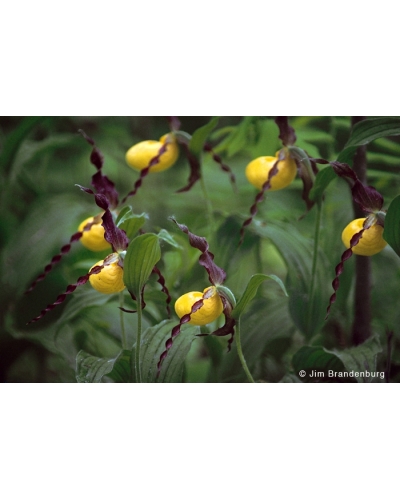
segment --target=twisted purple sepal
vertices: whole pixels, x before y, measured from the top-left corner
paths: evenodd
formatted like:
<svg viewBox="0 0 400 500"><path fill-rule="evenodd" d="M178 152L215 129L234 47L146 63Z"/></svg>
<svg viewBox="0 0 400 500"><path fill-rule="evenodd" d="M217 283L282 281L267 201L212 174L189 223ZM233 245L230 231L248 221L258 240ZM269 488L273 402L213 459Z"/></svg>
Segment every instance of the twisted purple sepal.
<svg viewBox="0 0 400 500"><path fill-rule="evenodd" d="M86 275L79 277L76 283L69 285L64 293L59 295L54 303L50 304L44 309L43 309L39 315L28 322L27 325L35 322L39 320L43 317L50 311L63 302L69 294L73 293L79 285L80 286L86 284L89 279L91 275L98 274L108 263L103 263L102 265L93 267Z"/></svg>
<svg viewBox="0 0 400 500"><path fill-rule="evenodd" d="M170 338L168 338L165 344L165 349L161 355L159 360L157 364L157 378L158 378L161 370L162 364L164 360L167 356L169 351L172 347L174 339L181 333L181 328L184 324L188 323L191 319L191 315L198 311L202 307L204 303L204 298L201 298L193 304L190 313L183 316L180 320L179 324L172 329Z"/></svg>
<svg viewBox="0 0 400 500"><path fill-rule="evenodd" d="M344 251L341 257L340 263L336 266L335 271L335 278L332 282L332 286L335 292L331 295L325 318L326 321L328 318L332 304L336 301L336 293L339 288L340 283L339 282L339 277L342 273L344 269L344 262L348 260L353 254L352 248L354 248L359 242L366 228L365 227L360 231L353 235L350 241L350 248Z"/></svg>

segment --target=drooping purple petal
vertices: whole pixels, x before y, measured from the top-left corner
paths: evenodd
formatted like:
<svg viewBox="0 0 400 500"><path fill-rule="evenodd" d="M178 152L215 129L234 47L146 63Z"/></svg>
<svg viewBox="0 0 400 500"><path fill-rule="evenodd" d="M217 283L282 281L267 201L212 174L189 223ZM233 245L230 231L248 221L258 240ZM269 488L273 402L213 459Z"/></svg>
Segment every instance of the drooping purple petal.
<svg viewBox="0 0 400 500"><path fill-rule="evenodd" d="M170 301L171 303L172 298L166 285L165 280L160 270L155 266L154 265L153 271L156 275L157 273L158 278L157 282L161 285L162 291L166 296L166 305L168 318L172 317L171 316Z"/></svg>
<svg viewBox="0 0 400 500"><path fill-rule="evenodd" d="M106 196L112 209L118 206L118 192L116 191L114 183L106 176L102 174L102 169L104 162L104 157L100 150L96 146L94 140L86 134L83 130L78 130L84 138L93 148L90 156L90 160L92 164L96 167L97 171L92 177L92 184L98 194L102 194Z"/></svg>
<svg viewBox="0 0 400 500"><path fill-rule="evenodd" d="M381 194L372 186L364 186L360 181L355 173L347 164L338 162L331 162L332 167L337 175L349 179L353 183L351 188L353 200L360 206L363 211L370 213L381 210L384 204L384 200Z"/></svg>
<svg viewBox="0 0 400 500"><path fill-rule="evenodd" d="M140 173L139 179L135 182L133 190L132 190L123 198L122 203L124 203L130 197L135 196L138 191L141 186L142 186L143 180L149 173L151 168L152 167L160 162L161 155L167 151L168 141L162 144L162 145L158 151L157 155L152 158L149 163L147 167L141 170Z"/></svg>
<svg viewBox="0 0 400 500"><path fill-rule="evenodd" d="M109 208L110 204L108 198L105 194L95 194L91 189L78 185L77 185L80 189L89 194L95 195L94 196L96 204L105 212L102 216L102 225L105 231L105 239L112 247L114 252L125 251L129 244L129 240L124 230L118 228L115 223L111 212Z"/></svg>
<svg viewBox="0 0 400 500"><path fill-rule="evenodd" d="M362 185L360 181L357 180L352 189L352 193L354 201L366 212L373 212L381 210L384 204L384 200L381 194L372 186L366 186Z"/></svg>
<svg viewBox="0 0 400 500"><path fill-rule="evenodd" d="M102 194L106 196L110 204L111 208L116 208L118 205L118 194L115 188L115 184L106 176L99 171L92 176L92 180L91 184L93 185L95 189L98 194Z"/></svg>
<svg viewBox="0 0 400 500"><path fill-rule="evenodd" d="M261 191L256 195L255 200L253 204L250 209L251 216L243 222L242 226L240 230L240 236L239 247L243 243L244 237L245 228L250 225L253 219L258 211L258 204L264 200L264 196L265 192L271 188L271 181L274 176L279 172L278 167L279 161L284 160L284 153L281 151L277 160L269 171L267 181L263 185Z"/></svg>
<svg viewBox="0 0 400 500"><path fill-rule="evenodd" d="M180 320L179 324L175 326L172 330L170 338L169 337L165 344L165 349L161 355L159 360L157 364L157 378L159 376L164 359L167 357L169 351L172 347L174 339L181 333L181 328L184 324L188 323L191 319L191 315L200 309L204 304L204 298L201 298L193 304L190 313L183 316Z"/></svg>
<svg viewBox="0 0 400 500"><path fill-rule="evenodd" d="M129 240L127 236L125 231L117 227L115 223L112 215L109 209L107 208L104 213L102 217L102 225L105 231L105 235L104 236L107 242L111 244L114 252L120 252L126 250L129 244Z"/></svg>
<svg viewBox="0 0 400 500"><path fill-rule="evenodd" d="M211 333L211 335L218 336L222 336L231 335L231 336L228 342L228 353L231 349L231 345L233 341L235 332L234 328L236 323L235 319L231 317L232 306L225 296L220 295L220 297L224 307L223 311L225 318L225 322L223 326L219 328L215 331Z"/></svg>
<svg viewBox="0 0 400 500"><path fill-rule="evenodd" d="M367 229L365 220L363 229L353 235L350 241L350 248L344 251L341 257L340 263L336 266L335 271L335 278L332 283L334 293L331 295L325 318L326 321L328 318L332 304L336 301L337 296L336 293L339 288L339 277L342 273L344 269L344 262L348 260L353 254L352 248L354 248L359 242L362 237L365 230Z"/></svg>
<svg viewBox="0 0 400 500"><path fill-rule="evenodd" d="M104 157L100 150L96 147L94 140L90 137L81 129L78 130L78 131L88 143L92 146L93 146L92 152L90 158L91 163L96 167L96 169L100 171L102 169L104 162Z"/></svg>
<svg viewBox="0 0 400 500"><path fill-rule="evenodd" d="M60 294L57 298L53 303L48 305L45 309L43 309L39 315L28 322L27 325L38 321L46 315L50 311L63 302L69 294L73 293L79 285L80 286L86 284L89 279L91 275L97 274L107 265L106 258L102 265L93 267L91 271L89 271L86 275L79 277L76 283L68 286L63 294Z"/></svg>
<svg viewBox="0 0 400 500"><path fill-rule="evenodd" d="M200 250L201 254L199 259L199 263L205 268L209 276L209 279L212 285L216 286L220 285L225 281L226 277L225 271L214 263L214 256L209 250L209 245L206 239L203 237L198 236L190 232L186 225L180 224L172 217L169 218L178 226L180 230L187 234L189 237L189 242L192 247Z"/></svg>
<svg viewBox="0 0 400 500"><path fill-rule="evenodd" d="M313 186L314 182L312 176L312 174L308 168L303 164L305 163L300 163L296 158L295 160L299 176L303 184L302 198L305 203L307 208L307 213L314 205L316 203L309 198L309 194ZM310 163L310 165L314 165L316 169L315 163ZM314 170L313 168L313 173L315 173Z"/></svg>
<svg viewBox="0 0 400 500"><path fill-rule="evenodd" d="M355 182L358 180L358 177L350 166L344 163L334 161L329 163L331 164L331 165L336 174L341 177L350 179Z"/></svg>
<svg viewBox="0 0 400 500"><path fill-rule="evenodd" d="M288 117L276 117L275 122L279 128L280 133L279 136L284 146L290 146L296 143L296 135L294 129L289 125L288 121Z"/></svg>

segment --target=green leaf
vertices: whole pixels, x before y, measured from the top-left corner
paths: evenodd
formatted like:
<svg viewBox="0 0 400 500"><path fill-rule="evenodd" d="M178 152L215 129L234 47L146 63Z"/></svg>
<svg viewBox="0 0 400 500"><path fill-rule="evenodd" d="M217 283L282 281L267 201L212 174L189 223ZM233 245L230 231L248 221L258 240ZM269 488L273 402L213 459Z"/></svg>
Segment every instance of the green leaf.
<svg viewBox="0 0 400 500"><path fill-rule="evenodd" d="M384 227L383 237L398 255L400 256L400 194L392 201L388 209L385 220Z"/></svg>
<svg viewBox="0 0 400 500"><path fill-rule="evenodd" d="M232 157L235 154L245 148L248 138L249 130L254 117L248 116L243 118L242 122L238 125L235 132L233 133L227 149L228 157Z"/></svg>
<svg viewBox="0 0 400 500"><path fill-rule="evenodd" d="M350 137L344 148L337 158L338 161L347 162L352 158L357 147L363 145L367 144L376 139L389 136L400 135L400 118L394 117L385 117L381 118L367 119L356 124L352 129Z"/></svg>
<svg viewBox="0 0 400 500"><path fill-rule="evenodd" d="M370 375L376 373L376 362L377 354L382 351L378 336L373 336L361 345L341 351L333 350L331 351L319 346L304 346L293 356L292 363L297 376L302 370L306 372L305 376L300 378L305 381L312 381L318 379L323 379L326 381L350 381L355 378L358 382L369 382L377 378ZM378 372L381 379L382 372Z"/></svg>
<svg viewBox="0 0 400 500"><path fill-rule="evenodd" d="M322 200L322 197L325 190L331 182L333 180L337 177L332 167L329 166L321 170L320 170L316 176L314 184L309 194L311 200L316 202Z"/></svg>
<svg viewBox="0 0 400 500"><path fill-rule="evenodd" d="M343 363L346 368L350 373L353 371L358 382L368 382L372 380L372 377L368 376L367 372L371 373L376 371L376 359L378 354L383 351L378 337L377 335L370 338L362 344L356 347L350 348L343 351L334 351L337 356Z"/></svg>
<svg viewBox="0 0 400 500"><path fill-rule="evenodd" d="M78 383L100 383L105 375L107 375L117 382L128 382L130 374L130 351L122 351L114 358L108 359L95 357L81 350L77 355L76 362L76 378Z"/></svg>
<svg viewBox="0 0 400 500"><path fill-rule="evenodd" d="M193 134L189 144L189 148L191 152L197 156L201 154L205 142L210 134L218 124L219 118L215 117L210 120L210 122L203 126L197 129Z"/></svg>
<svg viewBox="0 0 400 500"><path fill-rule="evenodd" d="M131 206L126 206L128 207L124 207L118 216L116 222L117 227L125 231L129 239L132 239L143 225L144 225L148 217L146 213L139 214L134 214Z"/></svg>
<svg viewBox="0 0 400 500"><path fill-rule="evenodd" d="M302 381L307 381L321 379L328 379L330 372L339 372L344 373L346 370L342 361L338 358L334 352L331 352L320 346L304 346L295 353L292 359L292 363L296 377L301 373L306 372L305 376L300 375ZM332 376L331 378L337 378Z"/></svg>
<svg viewBox="0 0 400 500"><path fill-rule="evenodd" d="M232 318L239 319L248 305L256 295L258 288L265 280L270 279L274 280L281 288L286 296L288 296L286 289L281 279L274 275L257 274L252 276L247 286L245 291L242 296L237 305L234 309L232 313Z"/></svg>
<svg viewBox="0 0 400 500"><path fill-rule="evenodd" d="M288 308L288 301L277 297L272 297L268 300L261 298L255 298L250 304L241 318L242 328L242 347L244 356L249 369L255 379L265 379L277 382L282 378L286 371L286 363L282 363L282 373L271 378L265 377L262 367L264 358L272 353L279 359L290 347L296 329L290 316ZM223 356L219 370L219 381L226 382L239 382L247 380L237 353L235 340L230 354ZM277 344L287 345L278 353Z"/></svg>
<svg viewBox="0 0 400 500"><path fill-rule="evenodd" d="M313 240L306 238L291 224L276 221L266 226L256 218L248 230L264 238L269 238L281 254L288 268L288 275L285 283L289 296L289 309L293 320L301 332L308 338L318 333L325 323L325 306L331 293L330 288L330 282L327 276L330 271L330 264L323 251L319 248L318 255L318 264L315 279L315 289L319 292L314 294L312 304L310 300L311 274L312 266Z"/></svg>
<svg viewBox="0 0 400 500"><path fill-rule="evenodd" d="M164 229L161 229L158 234L157 236L162 240L166 242L172 246L178 249L182 249L182 247L168 231Z"/></svg>
<svg viewBox="0 0 400 500"><path fill-rule="evenodd" d="M252 156L255 158L262 156L275 156L276 152L281 148L281 144L279 138L279 129L274 120L267 119L257 121L256 125L259 138L257 142L251 149Z"/></svg>
<svg viewBox="0 0 400 500"><path fill-rule="evenodd" d="M161 355L165 349L165 343L170 336L173 328L178 322L171 320L165 320L155 326L148 328L143 334L141 345L141 359L142 381L147 383L156 382L161 382L170 383L182 381L183 370L185 359L196 336L201 332L199 326L184 325L181 330L181 333L174 339L174 343L162 365L159 378L157 378L157 364Z"/></svg>
<svg viewBox="0 0 400 500"><path fill-rule="evenodd" d="M137 237L129 244L124 262L124 282L130 293L132 293L135 297L139 297L155 265L161 259L161 253L158 235L148 233Z"/></svg>
<svg viewBox="0 0 400 500"><path fill-rule="evenodd" d="M70 299L67 303L60 317L55 324L56 331L60 330L62 326L74 320L78 315L82 313L83 309L96 306L102 307L111 300L115 300L115 296L113 295L102 294L91 287L79 287L72 295Z"/></svg>

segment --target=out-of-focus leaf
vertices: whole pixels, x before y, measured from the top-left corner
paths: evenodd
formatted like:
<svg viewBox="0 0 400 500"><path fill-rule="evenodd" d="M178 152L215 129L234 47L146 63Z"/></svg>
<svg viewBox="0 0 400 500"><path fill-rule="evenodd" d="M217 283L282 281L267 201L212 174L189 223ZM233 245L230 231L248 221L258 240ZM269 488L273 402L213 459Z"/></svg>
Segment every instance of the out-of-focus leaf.
<svg viewBox="0 0 400 500"><path fill-rule="evenodd" d="M292 374L286 374L280 381L280 383L300 383L302 382L301 379L296 376Z"/></svg>
<svg viewBox="0 0 400 500"><path fill-rule="evenodd" d="M185 360L195 336L201 332L198 326L185 325L182 329L181 333L175 339L172 347L169 351L167 357L164 359L159 377L157 379L157 364L162 353L165 349L165 343L171 335L172 328L176 325L176 321L170 320L165 320L155 326L147 329L143 334L141 345L141 360L142 382L159 382L170 383L182 381L183 369Z"/></svg>
<svg viewBox="0 0 400 500"><path fill-rule="evenodd" d="M383 237L398 255L400 256L400 194L392 201L388 209L385 220L384 227Z"/></svg>
<svg viewBox="0 0 400 500"><path fill-rule="evenodd" d="M332 180L333 180L337 177L332 167L329 166L321 170L320 170L316 176L314 184L309 194L310 199L316 202L321 200L324 192Z"/></svg>
<svg viewBox="0 0 400 500"><path fill-rule="evenodd" d="M126 233L129 239L132 239L143 225L145 224L147 218L147 214L143 213L139 215L133 213L131 206L127 206L121 211L116 220L116 224L118 228L123 229Z"/></svg>
<svg viewBox="0 0 400 500"><path fill-rule="evenodd" d="M375 140L374 145L375 146L381 150L383 150L388 153L391 153L397 157L400 155L400 144L389 139L385 138L380 138Z"/></svg>
<svg viewBox="0 0 400 500"><path fill-rule="evenodd" d="M101 294L91 287L81 287L75 292L65 306L61 316L57 321L55 327L56 331L60 330L64 325L72 321L80 314L81 314L83 309L96 306L102 307L108 302L115 299L114 295Z"/></svg>
<svg viewBox="0 0 400 500"><path fill-rule="evenodd" d="M130 351L125 350L120 352L115 358L107 359L95 357L83 351L79 352L76 359L76 378L79 383L97 383L102 382L103 377L107 375L108 376L117 382L128 382L130 377Z"/></svg>
<svg viewBox="0 0 400 500"><path fill-rule="evenodd" d="M217 125L219 120L219 117L215 117L210 120L210 122L203 126L197 129L193 134L189 144L189 149L194 155L199 156L203 149L204 144L211 133Z"/></svg>
<svg viewBox="0 0 400 500"><path fill-rule="evenodd" d="M243 118L242 122L237 126L235 131L230 138L229 144L227 148L227 153L228 157L231 157L241 150L246 147L246 144L250 126L251 126L253 118L249 116Z"/></svg>
<svg viewBox="0 0 400 500"><path fill-rule="evenodd" d="M45 119L45 117L26 117L14 131L10 133L2 149L0 157L0 170L3 168L6 174L10 171L14 158L22 142L25 138L36 125Z"/></svg>
<svg viewBox="0 0 400 500"><path fill-rule="evenodd" d="M367 152L368 163L380 163L378 168L392 172L397 171L395 172L400 172L400 163L399 152L396 156L383 153L371 152Z"/></svg>
<svg viewBox="0 0 400 500"><path fill-rule="evenodd" d="M18 227L4 249L1 258L2 277L3 283L20 293L24 291L32 281L43 269L60 247L67 243L71 234L76 231L76 227L71 226L71 221L75 220L77 226L86 206L80 204L80 198L70 194L40 197L30 206L30 213Z"/></svg>
<svg viewBox="0 0 400 500"><path fill-rule="evenodd" d="M279 285L286 296L288 296L286 289L281 279L274 275L257 274L252 276L248 284L247 285L246 289L232 313L232 317L238 320L243 313L250 302L252 301L256 294L259 286L266 280L269 279L273 280Z"/></svg>
<svg viewBox="0 0 400 500"><path fill-rule="evenodd" d="M142 290L146 283L155 265L161 259L161 253L158 235L148 233L137 237L129 244L124 262L124 282L129 291L136 297L139 298Z"/></svg>
<svg viewBox="0 0 400 500"><path fill-rule="evenodd" d="M305 141L311 143L322 143L324 144L329 143L333 143L334 139L332 135L324 131L313 128L307 127L309 128L299 128L296 132L298 139L300 138Z"/></svg>
<svg viewBox="0 0 400 500"><path fill-rule="evenodd" d="M255 145L251 148L251 152L253 156L253 158L257 158L261 156L275 156L276 152L281 148L281 144L279 138L279 129L274 120L269 119L257 120L256 126L258 134L258 139Z"/></svg>

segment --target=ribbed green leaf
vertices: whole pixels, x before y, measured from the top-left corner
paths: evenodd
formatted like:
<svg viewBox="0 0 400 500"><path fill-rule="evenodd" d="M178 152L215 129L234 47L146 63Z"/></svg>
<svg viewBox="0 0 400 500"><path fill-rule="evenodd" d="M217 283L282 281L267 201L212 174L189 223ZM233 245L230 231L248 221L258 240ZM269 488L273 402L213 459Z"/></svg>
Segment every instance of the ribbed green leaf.
<svg viewBox="0 0 400 500"><path fill-rule="evenodd" d="M130 351L122 351L114 358L108 359L95 357L81 350L77 355L76 362L76 378L79 383L100 383L105 375L108 376L117 382L128 382L130 375Z"/></svg>
<svg viewBox="0 0 400 500"><path fill-rule="evenodd" d="M392 201L389 207L386 215L384 228L383 237L398 255L400 256L400 194Z"/></svg>
<svg viewBox="0 0 400 500"><path fill-rule="evenodd" d="M281 279L274 275L257 274L252 276L248 284L247 285L246 289L232 313L232 317L238 320L245 310L248 305L255 296L257 292L258 288L265 280L270 279L275 281L281 288L286 296L288 296L286 289Z"/></svg>
<svg viewBox="0 0 400 500"><path fill-rule="evenodd" d="M376 368L377 355L383 351L378 336L373 336L362 344L356 347L347 349L343 351L334 351L337 356L343 363L346 368L350 373L353 371L358 382L368 382L372 380L372 376L368 376L368 373L375 372ZM361 375L356 375L357 372Z"/></svg>
<svg viewBox="0 0 400 500"><path fill-rule="evenodd" d="M149 328L143 333L143 337L141 345L141 358L142 382L162 382L166 383L181 382L185 360L195 336L201 332L199 326L183 325L181 332L174 340L173 345L163 363L159 377L157 379L157 364L163 351L165 350L165 342L170 338L172 329L178 322L171 320L166 320L153 327Z"/></svg>
<svg viewBox="0 0 400 500"><path fill-rule="evenodd" d="M344 148L338 157L338 161L347 162L352 158L357 147L363 145L367 144L376 139L389 136L400 135L400 118L394 117L385 117L381 118L366 119L356 124L352 129L350 137Z"/></svg>
<svg viewBox="0 0 400 500"><path fill-rule="evenodd" d="M124 207L117 218L116 223L117 227L125 231L129 239L132 239L143 225L145 224L147 218L147 214L143 213L139 215L133 213L131 205L126 207Z"/></svg>
<svg viewBox="0 0 400 500"><path fill-rule="evenodd" d="M292 358L292 363L296 377L298 374L302 381L327 380L331 372L346 372L343 362L337 357L335 353L328 351L322 347L318 346L305 346L300 348ZM335 379L337 377L332 376L331 379Z"/></svg>
<svg viewBox="0 0 400 500"><path fill-rule="evenodd" d="M147 281L155 265L161 259L161 253L158 236L154 234L148 233L137 237L129 244L124 262L124 283L130 292L137 297L140 297L141 292Z"/></svg>
<svg viewBox="0 0 400 500"><path fill-rule="evenodd" d="M319 292L314 294L312 305L310 301L310 297L312 258L313 251L312 246L312 241L305 238L293 225L275 222L266 226L255 220L249 230L260 236L271 240L282 256L288 268L288 276L285 284L289 297L289 309L294 322L301 332L309 338L318 333L324 323L325 313L325 305L328 300L330 292L329 281L325 276L329 269L329 263L321 249L318 253L318 264L315 279L315 289Z"/></svg>
<svg viewBox="0 0 400 500"><path fill-rule="evenodd" d="M218 124L219 118L215 117L210 120L210 122L203 126L197 129L193 134L189 144L189 148L191 152L197 156L201 154L205 142L210 134Z"/></svg>
<svg viewBox="0 0 400 500"><path fill-rule="evenodd" d="M331 351L319 346L304 346L293 356L292 363L294 368L295 374L300 376L303 381L314 381L318 380L333 381L350 381L367 382L382 379L382 372L376 372L376 355L382 351L378 336L374 336L359 346L341 351ZM378 377L373 377L370 375L378 373Z"/></svg>

